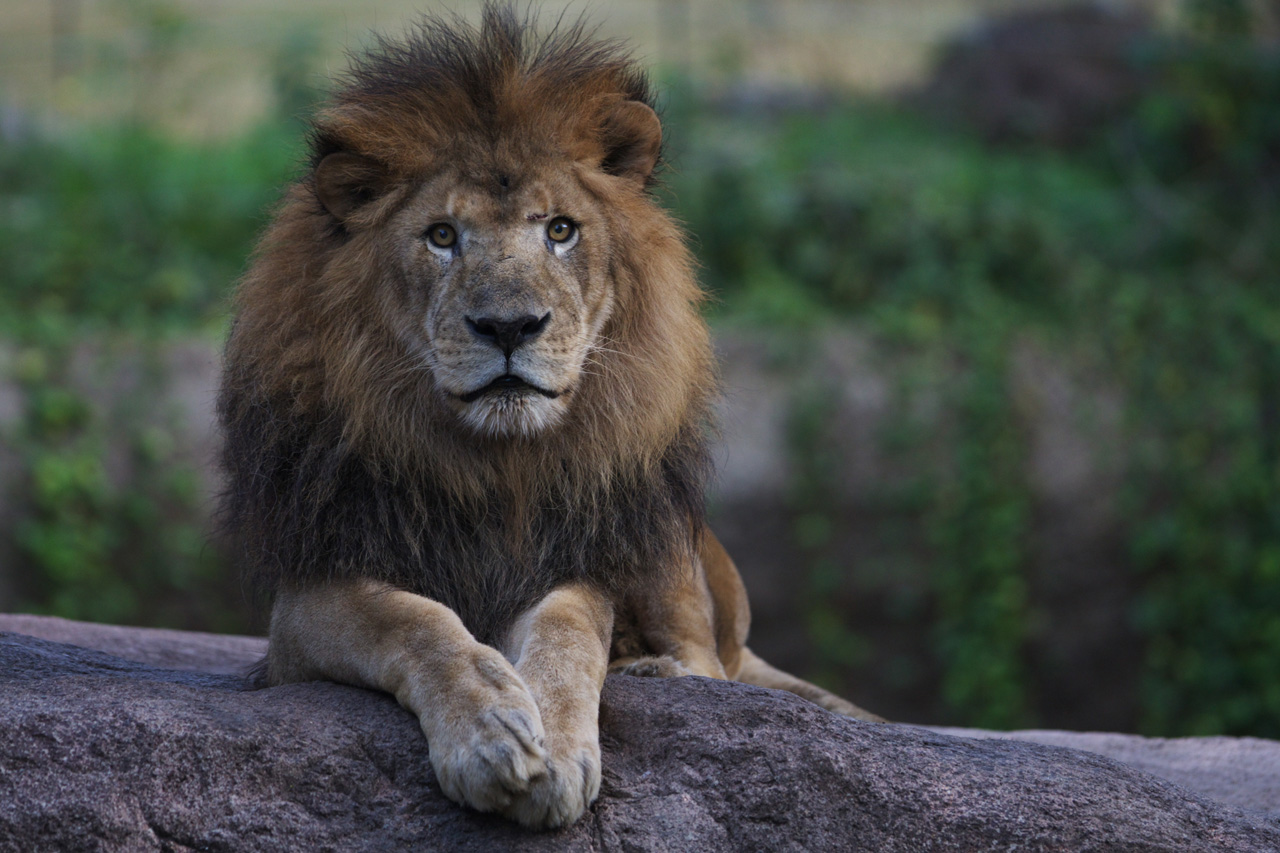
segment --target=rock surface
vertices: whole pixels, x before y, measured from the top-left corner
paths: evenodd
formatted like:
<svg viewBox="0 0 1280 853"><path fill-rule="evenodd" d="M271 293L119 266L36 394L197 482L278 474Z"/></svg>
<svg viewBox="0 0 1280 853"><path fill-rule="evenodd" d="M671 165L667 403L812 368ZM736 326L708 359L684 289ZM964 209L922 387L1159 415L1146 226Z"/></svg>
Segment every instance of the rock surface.
<svg viewBox="0 0 1280 853"><path fill-rule="evenodd" d="M1080 146L1095 141L1100 133L1126 116L1151 85L1151 75L1141 61L1143 50L1149 47L1158 29L1149 11L1135 3L1017 4L941 46L931 79L909 99L927 112L948 121L973 128L991 141L1030 141L1041 145Z"/></svg>
<svg viewBox="0 0 1280 853"><path fill-rule="evenodd" d="M1179 784L1219 802L1267 813L1274 818L1280 818L1280 742L1247 737L1149 738L1120 734L1033 730L997 732L968 729L934 728L938 732L970 737L1016 739L1097 753Z"/></svg>
<svg viewBox="0 0 1280 853"><path fill-rule="evenodd" d="M1235 808L1098 754L999 737L960 737L910 726L866 724L836 717L787 694L693 678L666 681L613 677L606 684L601 714L605 774L601 797L585 818L565 831L537 834L454 805L438 792L416 721L385 695L322 682L253 691L239 673L263 652L262 640L80 624L37 617L0 616L0 633L0 850L502 850L814 850L937 851L1007 850L1280 851L1280 806L1272 799L1267 811ZM1144 750L1141 738L1103 735L1159 771L1158 748ZM1244 742L1246 753L1276 758L1278 744Z"/></svg>

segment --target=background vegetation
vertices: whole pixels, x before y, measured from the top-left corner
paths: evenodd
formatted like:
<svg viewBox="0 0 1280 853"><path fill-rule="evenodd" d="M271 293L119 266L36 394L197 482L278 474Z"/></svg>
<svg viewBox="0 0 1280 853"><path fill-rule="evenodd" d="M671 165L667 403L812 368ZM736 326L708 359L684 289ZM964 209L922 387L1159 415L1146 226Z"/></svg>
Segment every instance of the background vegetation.
<svg viewBox="0 0 1280 853"><path fill-rule="evenodd" d="M1253 5L1225 0L1192 0L1183 29L1154 41L1140 57L1154 80L1135 107L1068 151L1021 142L994 144L963 128L943 127L892 103L835 97L818 109L778 113L767 122L675 79L666 111L678 167L667 176L667 200L696 236L707 285L720 297L712 319L723 327L782 331L794 363L805 364L807 342L831 326L854 326L895 359L904 397L920 375L943 375L944 451L917 410L903 405L883 439L887 453L920 462L869 499L916 534L888 550L892 571L915 579L922 604L911 615L928 633L928 661L951 722L999 727L1040 721L1029 647L1038 617L1028 598L1037 511L1027 479L1028 437L1008 385L1017 348L1037 345L1116 392L1125 407L1120 447L1098 449L1123 469L1119 583L1134 589L1124 616L1141 644L1140 729L1156 735L1227 733L1280 737L1280 278L1280 64L1257 37ZM21 415L2 428L19 473L11 558L19 608L77 618L235 630L249 626L244 594L191 518L200 490L192 462L178 454L172 414L154 409L161 354L188 335L220 336L230 289L300 152L297 116L312 96L301 74L315 46L303 36L281 48L277 117L212 144L168 134L139 114L131 120L9 132L0 137L0 368L22 394ZM837 547L840 464L821 381L797 386L789 428L795 465L788 525L805 563L805 610L816 675L838 685L867 665L866 641L834 593L860 570ZM153 3L160 64L180 28ZM127 459L110 458L107 436L130 435ZM86 346L109 358L86 367ZM130 373L118 394L112 375Z"/></svg>

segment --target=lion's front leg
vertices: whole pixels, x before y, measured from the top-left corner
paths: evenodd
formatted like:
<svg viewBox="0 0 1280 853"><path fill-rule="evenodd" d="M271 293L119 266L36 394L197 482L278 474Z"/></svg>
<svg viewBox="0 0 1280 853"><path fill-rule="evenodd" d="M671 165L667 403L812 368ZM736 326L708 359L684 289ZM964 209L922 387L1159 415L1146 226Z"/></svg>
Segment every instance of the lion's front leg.
<svg viewBox="0 0 1280 853"><path fill-rule="evenodd" d="M556 827L574 822L596 798L600 789L601 770L598 725L600 695L607 668L613 617L612 603L597 591L579 584L556 589L527 612L515 624L504 647L536 701L544 721L547 775L534 781L527 795L515 800L507 813L525 825Z"/></svg>
<svg viewBox="0 0 1280 853"><path fill-rule="evenodd" d="M482 811L509 813L548 777L542 718L537 704L517 672L498 651L476 641L453 611L438 602L382 584L367 581L280 592L272 613L267 675L273 684L319 679L326 679L389 692L417 716L428 743L430 759L443 792L452 799Z"/></svg>

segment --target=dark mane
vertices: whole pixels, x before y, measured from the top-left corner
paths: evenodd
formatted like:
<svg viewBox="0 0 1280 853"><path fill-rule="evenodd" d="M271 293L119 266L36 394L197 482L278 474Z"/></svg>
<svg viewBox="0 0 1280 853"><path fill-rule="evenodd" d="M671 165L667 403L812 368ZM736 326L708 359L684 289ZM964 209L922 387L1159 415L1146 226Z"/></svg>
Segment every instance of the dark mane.
<svg viewBox="0 0 1280 853"><path fill-rule="evenodd" d="M619 600L672 576L659 567L692 567L700 542L705 483L711 471L704 432L695 427L685 430L668 449L656 472L622 471L586 494L574 483L553 483L540 507L512 507L509 497L497 492L466 502L430 474L386 469L350 451L330 425L283 420L264 405L243 420L229 424L224 462L234 476L224 497L225 523L239 534L243 557L257 585L268 589L364 578L380 580L447 604L482 642L493 642L518 614L564 582L588 582Z"/></svg>
<svg viewBox="0 0 1280 853"><path fill-rule="evenodd" d="M647 75L635 65L628 49L618 40L598 39L582 18L569 24L562 17L549 31L539 34L533 13L522 18L510 5L485 3L478 28L455 16L426 15L405 38L376 37L376 47L355 58L346 74L338 78L329 118L348 110L360 112L363 127L400 120L410 111L438 117L455 134L473 134L497 139L519 124L528 130L528 102L537 100L549 130L590 112L586 105L604 92L656 108ZM313 128L311 136L312 164L335 151L361 150L361 143L322 118Z"/></svg>

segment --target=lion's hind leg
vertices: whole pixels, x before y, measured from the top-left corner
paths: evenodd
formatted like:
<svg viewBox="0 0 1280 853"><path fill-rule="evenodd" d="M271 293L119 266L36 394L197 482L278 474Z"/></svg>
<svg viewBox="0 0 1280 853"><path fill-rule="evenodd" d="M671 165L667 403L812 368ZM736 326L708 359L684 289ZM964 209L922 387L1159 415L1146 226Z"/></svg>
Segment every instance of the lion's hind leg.
<svg viewBox="0 0 1280 853"><path fill-rule="evenodd" d="M643 655L619 659L610 663L608 673L642 677L651 677L668 678L685 676L693 674L690 669L673 657L666 655Z"/></svg>
<svg viewBox="0 0 1280 853"><path fill-rule="evenodd" d="M869 712L840 697L813 684L776 668L764 661L748 648L743 647L740 667L734 678L739 681L757 686L783 690L796 694L830 711L861 720L875 722L886 722L883 718Z"/></svg>

